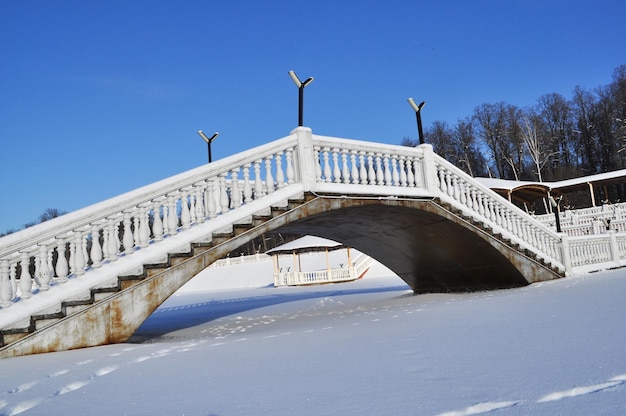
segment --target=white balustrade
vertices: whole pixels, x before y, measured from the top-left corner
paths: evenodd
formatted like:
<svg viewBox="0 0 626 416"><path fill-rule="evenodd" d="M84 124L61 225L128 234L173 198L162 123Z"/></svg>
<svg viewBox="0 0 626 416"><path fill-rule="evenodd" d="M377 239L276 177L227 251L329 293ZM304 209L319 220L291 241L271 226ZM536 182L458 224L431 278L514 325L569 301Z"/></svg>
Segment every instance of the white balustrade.
<svg viewBox="0 0 626 416"><path fill-rule="evenodd" d="M67 281L88 274L89 270L102 268L112 262L188 229L252 202L298 181L299 175L295 168L298 155L296 134L285 138L167 179L10 235L0 239L0 309L9 308L15 300L25 301L40 291L50 290Z"/></svg>
<svg viewBox="0 0 626 416"><path fill-rule="evenodd" d="M305 190L317 191L319 187L340 187L345 194L347 185L358 187L360 193L366 186L374 189L373 193L386 196L383 186L391 191L390 195L429 195L436 197L477 218L488 228L506 235L558 267L566 260L574 267L592 262L617 261L626 257L626 242L612 234L597 236L597 241L578 241L579 237L570 236L568 241L545 226L545 219L534 219L432 152L432 148L427 145L414 148L313 135L305 127L284 138L192 170L10 235L0 239L0 307L7 308L15 301L25 301L39 291L52 290L70 278L87 278L90 270L105 268L108 264L194 227L272 194L294 183L306 184ZM626 230L626 210L614 208L595 210L595 215L611 213L614 227ZM569 214L567 223L585 223L587 217ZM568 242L570 260L564 259L562 251Z"/></svg>

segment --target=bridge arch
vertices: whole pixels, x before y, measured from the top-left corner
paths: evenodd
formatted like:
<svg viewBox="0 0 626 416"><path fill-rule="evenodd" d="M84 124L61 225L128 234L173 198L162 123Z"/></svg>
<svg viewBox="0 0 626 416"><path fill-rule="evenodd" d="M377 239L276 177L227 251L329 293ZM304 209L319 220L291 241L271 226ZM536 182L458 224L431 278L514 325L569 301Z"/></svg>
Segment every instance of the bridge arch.
<svg viewBox="0 0 626 416"><path fill-rule="evenodd" d="M185 257L171 255L167 265L163 265L154 273L149 273L150 265L144 269L145 279L77 313L68 316L27 336L0 352L3 357L64 350L126 341L155 309L184 284L215 261L264 233L275 232L318 235L349 245L378 260L396 273L417 293L439 291L464 291L522 286L534 281L546 280L559 277L555 272L506 244L498 238L452 212L436 199L417 199L323 196L307 194L304 202L298 202L284 212L253 226L248 227L221 242L210 245L192 245L192 253Z"/></svg>
<svg viewBox="0 0 626 416"><path fill-rule="evenodd" d="M435 199L367 198L323 197L302 208L302 212L294 213L297 218L276 230L284 233L309 234L331 239L355 248L382 263L403 279L417 293L451 291L466 291L518 287L537 281L560 278L554 271L503 241L500 236L491 233L456 215Z"/></svg>

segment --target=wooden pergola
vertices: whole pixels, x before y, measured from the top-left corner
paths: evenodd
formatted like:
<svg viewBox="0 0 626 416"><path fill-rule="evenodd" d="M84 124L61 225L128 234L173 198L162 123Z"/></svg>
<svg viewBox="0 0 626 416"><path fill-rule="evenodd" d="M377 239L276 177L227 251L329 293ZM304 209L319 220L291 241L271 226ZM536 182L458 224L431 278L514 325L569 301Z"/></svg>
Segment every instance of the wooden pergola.
<svg viewBox="0 0 626 416"><path fill-rule="evenodd" d="M357 278L349 247L337 242L316 236L306 236L265 252L273 257L275 286L314 284L354 280ZM324 267L313 270L303 270L301 254L312 252L325 253ZM330 260L330 251L346 250L346 267L333 267Z"/></svg>

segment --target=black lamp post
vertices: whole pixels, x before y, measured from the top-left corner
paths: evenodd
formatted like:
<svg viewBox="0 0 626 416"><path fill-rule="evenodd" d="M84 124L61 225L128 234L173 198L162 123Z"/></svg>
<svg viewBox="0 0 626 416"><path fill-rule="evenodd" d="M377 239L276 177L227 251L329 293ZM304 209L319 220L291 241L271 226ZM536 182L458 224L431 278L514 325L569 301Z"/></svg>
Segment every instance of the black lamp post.
<svg viewBox="0 0 626 416"><path fill-rule="evenodd" d="M419 141L420 144L424 144L424 140L423 133L421 115L421 110L425 104L425 101L423 101L418 105L414 102L413 98L408 98L408 100L407 100L416 113L417 125L418 129Z"/></svg>
<svg viewBox="0 0 626 416"><path fill-rule="evenodd" d="M314 78L310 77L303 82L298 78L294 71L289 71L288 73L298 88L299 90L299 100L298 125L299 127L303 126L303 110L304 92L304 88L314 80Z"/></svg>
<svg viewBox="0 0 626 416"><path fill-rule="evenodd" d="M553 210L555 217L556 232L560 233L562 232L561 227L560 221L559 204L561 200L562 196L557 201L551 196L549 196L549 201L553 209Z"/></svg>
<svg viewBox="0 0 626 416"><path fill-rule="evenodd" d="M198 135L207 143L208 147L208 162L210 163L212 162L211 143L219 136L219 132L215 132L210 138L205 135L202 130L198 130Z"/></svg>

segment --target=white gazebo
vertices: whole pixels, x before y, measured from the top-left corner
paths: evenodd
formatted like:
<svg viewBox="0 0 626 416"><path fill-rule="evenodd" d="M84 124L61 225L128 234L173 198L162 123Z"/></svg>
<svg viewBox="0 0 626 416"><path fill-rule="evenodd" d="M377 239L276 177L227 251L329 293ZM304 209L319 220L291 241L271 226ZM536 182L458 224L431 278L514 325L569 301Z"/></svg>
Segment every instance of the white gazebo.
<svg viewBox="0 0 626 416"><path fill-rule="evenodd" d="M288 286L317 284L349 281L358 279L368 270L371 261L369 257L362 255L358 258L365 257L370 261L353 262L351 249L337 242L323 238L312 236L306 236L265 252L272 256L274 265L274 286Z"/></svg>

